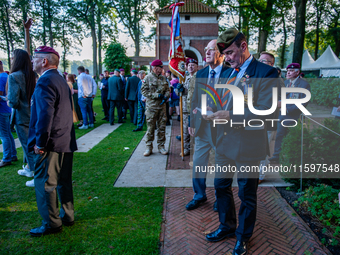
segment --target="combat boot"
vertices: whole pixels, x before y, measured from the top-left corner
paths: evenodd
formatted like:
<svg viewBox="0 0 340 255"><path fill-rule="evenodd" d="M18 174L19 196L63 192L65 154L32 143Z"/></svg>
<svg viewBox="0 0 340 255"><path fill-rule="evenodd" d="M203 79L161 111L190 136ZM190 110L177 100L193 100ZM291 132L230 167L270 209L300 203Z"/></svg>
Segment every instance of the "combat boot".
<svg viewBox="0 0 340 255"><path fill-rule="evenodd" d="M146 156L150 156L152 153L152 147L151 146L147 146L145 151L143 155Z"/></svg>
<svg viewBox="0 0 340 255"><path fill-rule="evenodd" d="M160 147L159 150L160 153L164 155L167 155L168 153L165 149L164 147Z"/></svg>

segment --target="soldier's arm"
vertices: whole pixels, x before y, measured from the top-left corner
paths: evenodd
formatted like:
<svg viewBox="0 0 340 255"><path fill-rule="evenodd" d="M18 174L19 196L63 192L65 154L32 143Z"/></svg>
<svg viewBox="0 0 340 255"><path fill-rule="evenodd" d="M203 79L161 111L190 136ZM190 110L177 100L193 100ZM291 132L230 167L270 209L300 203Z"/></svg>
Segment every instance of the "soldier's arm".
<svg viewBox="0 0 340 255"><path fill-rule="evenodd" d="M144 77L146 78L142 81L141 92L143 96L150 99L151 97L152 99L151 94L149 87L149 81L147 77Z"/></svg>
<svg viewBox="0 0 340 255"><path fill-rule="evenodd" d="M165 78L164 83L164 88L163 92L165 97L169 98L170 96L170 91L168 83Z"/></svg>

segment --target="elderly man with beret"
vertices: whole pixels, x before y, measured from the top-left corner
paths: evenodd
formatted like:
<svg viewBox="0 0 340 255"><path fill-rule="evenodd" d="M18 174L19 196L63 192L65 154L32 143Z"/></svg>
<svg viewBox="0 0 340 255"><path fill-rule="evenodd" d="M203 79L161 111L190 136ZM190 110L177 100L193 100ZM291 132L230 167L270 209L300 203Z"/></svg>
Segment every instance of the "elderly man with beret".
<svg viewBox="0 0 340 255"><path fill-rule="evenodd" d="M281 151L281 146L283 138L285 137L288 131L288 128L281 125L281 122L286 119L292 119L297 120L300 116L301 112L299 108L294 104L288 104L286 108L286 115L282 115L280 114L278 123L274 149L273 157L269 158L269 161L274 162L279 162L279 155ZM300 64L296 63L292 63L287 66L287 71L285 85L287 87L297 87L306 89L310 91L310 84L304 79L300 77ZM286 98L304 98L306 94L300 93L289 93ZM285 125L291 125L294 123L291 121L285 121ZM306 107L309 102L302 104ZM279 107L281 106L279 101Z"/></svg>
<svg viewBox="0 0 340 255"><path fill-rule="evenodd" d="M176 90L174 91L177 93L182 92L182 97L183 119L183 125L184 147L184 156L186 156L190 154L190 136L188 131L190 111L190 105L188 108L188 102L191 103L191 98L187 98L189 97L188 91L189 92L190 81L198 69L198 61L195 59L191 58L187 58L186 60L186 64L187 70L189 73L186 77L184 84L179 84ZM179 140L182 140L180 135L175 137ZM180 152L180 156L182 156L181 154ZM192 98L192 93L191 96Z"/></svg>
<svg viewBox="0 0 340 255"><path fill-rule="evenodd" d="M62 225L71 226L74 224L74 212L73 199L72 176L73 153L77 148L73 121L71 92L65 80L59 74L57 70L59 62L59 54L52 47L42 46L35 50L35 54L33 57L33 70L37 72L40 76L35 89L31 102L31 116L29 128L28 148L29 154L34 152L35 168L34 178L37 204L39 212L43 219L41 227L35 228L30 231L31 236L38 237L62 231ZM58 209L58 196L61 204L60 213Z"/></svg>
<svg viewBox="0 0 340 255"><path fill-rule="evenodd" d="M252 113L248 108L248 104L244 103L244 110L243 114L236 114L233 101L237 102L241 98L234 97L226 88L219 92L223 101L228 103L218 107L218 111L208 116L208 119L212 120L221 119L229 122L226 124L217 126L216 155L215 160L216 166L225 167L228 169L236 169L239 190L238 195L241 201L239 212L239 224L237 228L236 212L232 189L234 171L216 171L215 178L215 185L220 225L218 229L206 236L207 241L216 242L235 235L238 238L234 248L233 254L247 254L249 241L253 233L256 219L257 197L258 180L259 172L249 173L241 170L251 166L258 167L260 160L265 159L266 155L267 134L264 126L260 127L249 126L248 124L241 124L253 119L259 119L264 120L269 116L260 116ZM266 110L271 108L272 104L272 88L278 87L278 74L275 68L257 61L249 52L247 42L245 36L235 28L229 28L220 35L217 40L217 46L220 53L224 54L225 60L233 67L227 70L226 77L229 77L227 84L236 86L243 92L244 102L252 99L255 110ZM248 94L248 87L253 89L252 98Z"/></svg>
<svg viewBox="0 0 340 255"><path fill-rule="evenodd" d="M166 121L167 121L166 114L166 102L169 97L170 93L169 86L165 76L162 75L163 68L163 64L161 60L157 59L151 63L152 71L144 78L143 83L141 89L142 95L146 97L146 113L145 111L147 125L146 142L146 151L144 152L144 156L149 156L152 154L154 135L157 123L157 138L158 149L161 154L166 155L169 153L164 149L165 139Z"/></svg>

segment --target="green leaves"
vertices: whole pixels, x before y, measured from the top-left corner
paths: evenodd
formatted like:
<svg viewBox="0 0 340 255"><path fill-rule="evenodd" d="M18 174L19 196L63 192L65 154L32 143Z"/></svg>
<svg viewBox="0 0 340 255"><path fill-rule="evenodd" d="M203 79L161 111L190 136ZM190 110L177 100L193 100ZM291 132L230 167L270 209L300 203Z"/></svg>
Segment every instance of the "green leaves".
<svg viewBox="0 0 340 255"><path fill-rule="evenodd" d="M106 49L104 63L108 71L114 71L114 69L119 68L124 68L126 73L129 73L130 66L131 60L126 55L126 50L122 44L120 43L112 42Z"/></svg>

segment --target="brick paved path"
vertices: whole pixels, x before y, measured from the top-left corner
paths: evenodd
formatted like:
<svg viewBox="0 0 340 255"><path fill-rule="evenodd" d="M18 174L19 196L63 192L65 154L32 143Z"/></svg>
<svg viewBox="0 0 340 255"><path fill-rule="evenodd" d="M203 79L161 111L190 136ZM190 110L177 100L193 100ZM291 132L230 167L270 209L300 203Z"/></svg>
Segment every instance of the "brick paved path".
<svg viewBox="0 0 340 255"><path fill-rule="evenodd" d="M160 240L162 245L161 250L161 254L193 254L197 255L204 254L231 254L235 244L236 238L227 239L216 243L210 243L205 240L205 235L218 228L218 214L211 209L215 200L213 188L208 188L207 193L208 201L196 210L190 211L185 211L185 206L192 198L193 192L191 188L167 188L165 193L164 212L163 210L164 221ZM331 254L320 242L316 236L280 195L275 188L260 188L258 190L258 209L257 220L254 233L250 243L250 254L259 254L263 255L268 254ZM240 205L240 201L237 195L238 188L233 189L237 212Z"/></svg>
<svg viewBox="0 0 340 255"><path fill-rule="evenodd" d="M172 127L171 136L170 147L167 166L166 170L187 169L191 169L190 165L189 167L190 156L186 156L184 157L184 161L181 160L183 159L179 156L181 152L181 142L176 139L176 135L180 135L180 123L181 122L177 121L177 116L176 116L172 118Z"/></svg>

